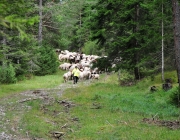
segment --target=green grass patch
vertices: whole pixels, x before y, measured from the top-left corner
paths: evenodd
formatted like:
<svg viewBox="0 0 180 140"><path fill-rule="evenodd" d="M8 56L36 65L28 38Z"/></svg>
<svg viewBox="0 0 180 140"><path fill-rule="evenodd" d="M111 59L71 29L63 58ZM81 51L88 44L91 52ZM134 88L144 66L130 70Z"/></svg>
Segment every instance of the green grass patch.
<svg viewBox="0 0 180 140"><path fill-rule="evenodd" d="M0 85L0 98L1 98L8 95L8 94L12 94L25 91L27 90L31 90L45 88L51 88L55 87L63 82L63 80L62 76L64 72L65 71L59 71L59 72L53 75L39 76L35 76L30 79L31 80L26 80L20 81L14 84L2 85Z"/></svg>
<svg viewBox="0 0 180 140"><path fill-rule="evenodd" d="M31 101L26 103L26 105L31 107L32 109L26 112L23 116L21 121L20 122L20 128L22 128L22 134L29 132L29 136L33 138L38 138L51 139L52 137L51 132L56 131L62 131L61 128L61 126L65 125L63 124L68 121L67 118L68 118L66 113L64 113L64 109L58 103L54 101L50 104L43 104L41 100L37 100L35 101Z"/></svg>
<svg viewBox="0 0 180 140"><path fill-rule="evenodd" d="M163 91L160 86L161 84L160 82L156 83L159 87L158 91L153 93L149 92L149 87L155 84L149 79L145 79L139 83L134 86L128 87L121 87L114 83L113 79L106 79L106 81L102 80L88 87L80 87L76 89L68 89L64 95L63 93L63 98L67 98L79 105L71 110L72 115L79 117L80 127L75 126L71 129L74 129L74 133L70 133L67 137L69 139L98 140L119 140L142 139L159 140L170 139L174 140L178 139L180 135L178 130L171 130L168 128L151 124L146 124L142 122L143 118L151 118L155 117L156 119L165 120L179 120L180 110L173 105L169 101L172 90L167 91Z"/></svg>

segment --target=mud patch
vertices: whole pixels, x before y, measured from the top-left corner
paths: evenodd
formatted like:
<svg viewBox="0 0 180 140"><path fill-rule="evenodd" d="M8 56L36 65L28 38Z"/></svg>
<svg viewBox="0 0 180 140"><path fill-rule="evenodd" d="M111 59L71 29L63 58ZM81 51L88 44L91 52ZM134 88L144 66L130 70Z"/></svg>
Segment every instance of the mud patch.
<svg viewBox="0 0 180 140"><path fill-rule="evenodd" d="M155 125L160 126L166 127L173 130L178 129L180 128L180 122L176 120L172 121L166 120L161 120L150 118L152 119L146 118L144 118L143 121L144 123L151 124Z"/></svg>

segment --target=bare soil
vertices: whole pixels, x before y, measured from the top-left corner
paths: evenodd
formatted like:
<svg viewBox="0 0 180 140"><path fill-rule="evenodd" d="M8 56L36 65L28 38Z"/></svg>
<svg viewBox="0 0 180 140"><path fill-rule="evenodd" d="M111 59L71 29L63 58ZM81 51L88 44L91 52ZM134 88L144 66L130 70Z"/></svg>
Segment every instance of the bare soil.
<svg viewBox="0 0 180 140"><path fill-rule="evenodd" d="M151 118L144 118L143 121L145 123L153 125L161 126L166 127L173 130L178 129L180 128L180 122L176 120L172 121L173 120L162 120Z"/></svg>

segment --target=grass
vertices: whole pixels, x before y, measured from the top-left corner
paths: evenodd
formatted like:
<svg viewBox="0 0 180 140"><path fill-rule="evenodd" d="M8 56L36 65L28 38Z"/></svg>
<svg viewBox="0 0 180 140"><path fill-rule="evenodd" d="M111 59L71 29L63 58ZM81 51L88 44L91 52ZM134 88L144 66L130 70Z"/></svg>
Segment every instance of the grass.
<svg viewBox="0 0 180 140"><path fill-rule="evenodd" d="M53 129L53 125L49 125L49 123L47 123L48 119L48 117L50 121L50 117L49 116L44 114L42 110L41 112L40 105L41 102L37 100L38 101L32 101L28 103L32 108L33 109L26 113L25 113L23 117L22 118L24 119L20 121L25 123L21 123L21 128L25 128L23 129L23 133L30 132L30 133L34 138L37 137L42 136L40 137L47 138L46 134L48 134L48 130L49 130Z"/></svg>
<svg viewBox="0 0 180 140"><path fill-rule="evenodd" d="M31 90L45 88L52 88L62 83L63 81L62 77L62 73L64 73L63 71L59 71L59 72L53 75L41 76L35 76L33 77L29 80L25 80L18 82L14 84L9 84L5 85L7 84L0 85L0 98L4 97L2 96L7 96L7 94L12 94L25 91L27 90Z"/></svg>
<svg viewBox="0 0 180 140"><path fill-rule="evenodd" d="M144 79L135 85L130 87L122 87L118 85L118 79L116 73L107 77L104 73L101 77L99 81L95 81L89 86L83 86L83 84L79 83L80 87L71 89L67 89L61 97L53 95L54 99L50 104L45 104L40 100L34 100L25 103L25 106L31 107L31 109L26 110L19 121L19 127L23 129L21 133L25 135L27 131L32 138L41 138L49 140L53 140L53 139L49 132L54 131L61 131L65 132L63 139L68 140L177 140L180 136L180 129L172 130L168 128L151 124L144 123L142 118L150 118L155 117L161 120L179 120L180 110L174 106L170 104L169 100L173 89L165 92L161 88L161 76L157 75L152 82L151 79ZM14 91L18 92L31 89L42 88L50 88L55 87L62 82L62 72L58 73L59 74L42 77L37 77L28 81L24 81L16 84L8 85L2 85L3 89L0 97L10 96ZM76 106L68 109L68 110L58 103L59 100L67 100L72 101ZM173 77L174 87L176 87L176 81L175 72L167 72L165 77ZM148 88L153 85L158 86L158 91L151 93ZM9 113L9 118L13 119L13 114ZM63 124L67 124L68 127L62 128ZM73 122L72 118L77 118L77 120ZM5 88L11 88L11 90Z"/></svg>
<svg viewBox="0 0 180 140"><path fill-rule="evenodd" d="M180 114L179 109L169 103L169 97L172 91L171 90L166 92L160 89L161 85L159 80L155 83L147 79L145 79L141 82L134 86L130 87L119 87L117 83L114 83L115 80L109 82L111 78L115 76L115 75L109 78L107 83L99 82L88 87L82 87L78 89L74 90L70 89L66 91L63 98L69 98L79 105L75 108L73 108L71 113L79 118L81 124L80 128L72 127L75 129L75 133L70 134L67 139L99 140L117 140L133 140L137 139L156 140L161 140L168 139L175 140L180 138L179 130L171 130L165 127L162 127L150 124L145 124L142 122L143 118L151 118L155 116L161 120L179 120L179 116ZM149 93L149 87L155 84L160 88L157 92L153 93ZM95 109L98 105L99 109Z"/></svg>

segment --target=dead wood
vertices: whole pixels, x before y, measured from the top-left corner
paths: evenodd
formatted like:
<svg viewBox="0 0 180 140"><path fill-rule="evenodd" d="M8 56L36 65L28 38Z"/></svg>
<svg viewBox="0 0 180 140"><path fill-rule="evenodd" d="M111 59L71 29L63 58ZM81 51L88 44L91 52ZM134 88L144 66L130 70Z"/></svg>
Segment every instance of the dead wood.
<svg viewBox="0 0 180 140"><path fill-rule="evenodd" d="M53 134L51 135L54 137L59 139L61 137L66 133L64 132L54 131L49 133Z"/></svg>

